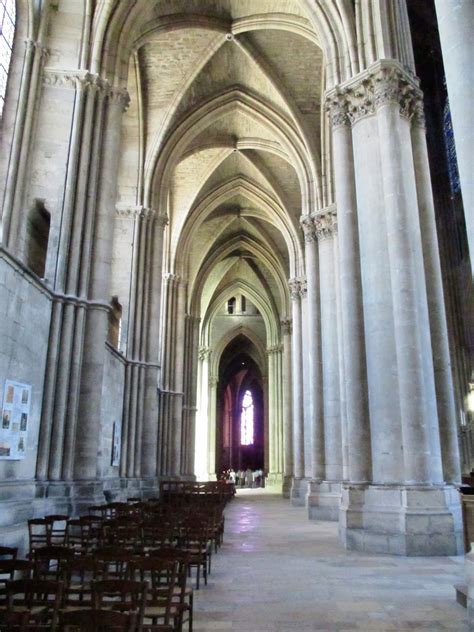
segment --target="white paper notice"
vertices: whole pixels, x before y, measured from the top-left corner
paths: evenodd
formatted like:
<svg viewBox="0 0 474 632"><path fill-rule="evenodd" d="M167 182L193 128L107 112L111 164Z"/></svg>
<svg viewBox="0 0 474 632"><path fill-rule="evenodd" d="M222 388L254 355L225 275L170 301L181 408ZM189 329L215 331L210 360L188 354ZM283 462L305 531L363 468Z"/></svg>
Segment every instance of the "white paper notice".
<svg viewBox="0 0 474 632"><path fill-rule="evenodd" d="M2 411L0 423L0 459L17 460L24 459L26 454L26 445L29 422L30 409L31 405L31 385L16 382L6 379L5 384Z"/></svg>

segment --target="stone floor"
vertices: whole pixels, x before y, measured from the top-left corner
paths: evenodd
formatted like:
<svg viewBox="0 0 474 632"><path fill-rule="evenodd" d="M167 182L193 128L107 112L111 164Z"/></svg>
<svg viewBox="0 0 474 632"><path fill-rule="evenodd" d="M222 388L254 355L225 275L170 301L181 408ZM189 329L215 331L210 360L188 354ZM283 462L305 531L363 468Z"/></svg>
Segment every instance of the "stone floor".
<svg viewBox="0 0 474 632"><path fill-rule="evenodd" d="M348 552L338 543L336 523L307 521L304 508L293 507L280 496L263 493L259 490L241 490L226 510L226 529L224 546L213 559L213 567L208 586L195 592L195 632L226 630L246 632L337 631L353 630L376 631L448 630L463 632L468 629L466 610L456 603L453 584L458 583L463 573L462 558L406 558Z"/></svg>

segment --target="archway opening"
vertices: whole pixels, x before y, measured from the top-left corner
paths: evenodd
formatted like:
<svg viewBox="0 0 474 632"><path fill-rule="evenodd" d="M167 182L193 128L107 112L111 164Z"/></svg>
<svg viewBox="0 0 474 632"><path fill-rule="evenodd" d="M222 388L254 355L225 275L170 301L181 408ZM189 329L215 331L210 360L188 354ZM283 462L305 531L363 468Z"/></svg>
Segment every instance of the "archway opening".
<svg viewBox="0 0 474 632"><path fill-rule="evenodd" d="M264 385L260 369L248 352L243 350L250 342L238 336L228 347L222 355L219 372L220 376L217 397L216 458L216 472L219 474L228 469L265 469L265 422Z"/></svg>

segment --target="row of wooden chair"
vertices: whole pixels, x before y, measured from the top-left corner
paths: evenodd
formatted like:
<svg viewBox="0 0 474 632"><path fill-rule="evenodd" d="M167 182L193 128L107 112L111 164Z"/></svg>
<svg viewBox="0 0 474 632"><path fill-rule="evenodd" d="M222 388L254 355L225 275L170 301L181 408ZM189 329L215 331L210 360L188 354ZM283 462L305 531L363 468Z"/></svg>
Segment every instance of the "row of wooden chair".
<svg viewBox="0 0 474 632"><path fill-rule="evenodd" d="M112 629L180 632L187 621L188 630L192 632L193 604L193 588L186 582L195 568L196 588L200 588L201 575L206 585L211 568L212 551L217 551L222 542L224 527L223 508L230 498L214 488L205 493L200 488L196 494L188 489L181 491L187 500L179 499L179 491L160 499L143 500L134 498L124 502L90 506L87 515L72 519L64 515L54 515L32 520L28 524L30 549L27 560L18 560L14 549L0 548L0 630L75 629L79 630Z"/></svg>

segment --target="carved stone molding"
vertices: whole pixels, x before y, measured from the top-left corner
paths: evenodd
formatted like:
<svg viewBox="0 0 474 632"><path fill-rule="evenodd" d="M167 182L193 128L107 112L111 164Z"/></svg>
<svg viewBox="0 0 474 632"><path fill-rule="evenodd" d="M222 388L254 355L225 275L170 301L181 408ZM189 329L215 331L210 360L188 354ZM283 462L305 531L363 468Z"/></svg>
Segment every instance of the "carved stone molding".
<svg viewBox="0 0 474 632"><path fill-rule="evenodd" d="M99 75L80 70L61 70L45 68L43 72L43 84L52 87L76 89L81 87L84 89L91 88L107 92L110 88L108 81L101 78Z"/></svg>
<svg viewBox="0 0 474 632"><path fill-rule="evenodd" d="M401 116L411 119L419 109L419 104L422 100L423 94L419 87L417 78L408 72L396 60L381 60L372 65L365 71L349 81L328 92L326 96L326 108L330 116L333 127L354 123L363 118L374 114L380 108L390 103L398 105Z"/></svg>
<svg viewBox="0 0 474 632"><path fill-rule="evenodd" d="M200 361L204 361L208 360L211 354L211 350L210 348L205 346L200 346L198 352L198 357Z"/></svg>
<svg viewBox="0 0 474 632"><path fill-rule="evenodd" d="M304 235L305 242L309 243L316 242L317 238L315 228L313 217L310 215L305 215L300 218L300 223L302 227Z"/></svg>
<svg viewBox="0 0 474 632"><path fill-rule="evenodd" d="M124 206L116 205L116 214L120 217L130 219L135 219L139 218L144 219L152 219L158 213L154 209L148 208L140 205L134 206Z"/></svg>
<svg viewBox="0 0 474 632"><path fill-rule="evenodd" d="M302 278L300 281L300 291L299 289L300 296L302 299L306 298L307 294L307 282L306 278Z"/></svg>
<svg viewBox="0 0 474 632"><path fill-rule="evenodd" d="M180 281L181 279L179 275L172 273L163 273L163 279L169 284L175 284L177 285Z"/></svg>
<svg viewBox="0 0 474 632"><path fill-rule="evenodd" d="M331 205L312 215L318 240L321 241L332 238L337 233L337 214L335 205Z"/></svg>
<svg viewBox="0 0 474 632"><path fill-rule="evenodd" d="M292 331L292 323L291 319L285 319L280 321L282 334L285 335L291 335Z"/></svg>
<svg viewBox="0 0 474 632"><path fill-rule="evenodd" d="M124 88L119 88L113 87L115 88L111 88L108 94L110 103L119 107L124 111L128 109L130 102L130 97L128 91Z"/></svg>
<svg viewBox="0 0 474 632"><path fill-rule="evenodd" d="M46 59L49 55L49 49L43 45L39 42L30 38L24 40L25 47L27 52L30 52L34 50L38 50L42 59Z"/></svg>
<svg viewBox="0 0 474 632"><path fill-rule="evenodd" d="M219 381L217 376L210 376L208 381L209 387L214 388L216 387Z"/></svg>
<svg viewBox="0 0 474 632"><path fill-rule="evenodd" d="M300 297L300 289L301 285L300 280L296 278L291 278L288 283L290 292L291 299L294 300L298 300Z"/></svg>
<svg viewBox="0 0 474 632"><path fill-rule="evenodd" d="M81 70L60 70L52 68L45 68L43 72L43 86L72 89L80 89L86 91L98 92L108 97L111 104L119 106L124 111L128 108L130 101L130 97L126 88L111 87L107 80L102 78L98 75Z"/></svg>
<svg viewBox="0 0 474 632"><path fill-rule="evenodd" d="M268 348L267 349L267 354L270 355L281 353L283 350L283 345L275 345Z"/></svg>

